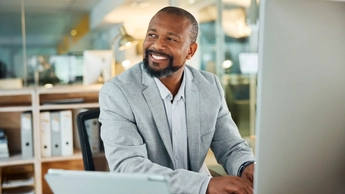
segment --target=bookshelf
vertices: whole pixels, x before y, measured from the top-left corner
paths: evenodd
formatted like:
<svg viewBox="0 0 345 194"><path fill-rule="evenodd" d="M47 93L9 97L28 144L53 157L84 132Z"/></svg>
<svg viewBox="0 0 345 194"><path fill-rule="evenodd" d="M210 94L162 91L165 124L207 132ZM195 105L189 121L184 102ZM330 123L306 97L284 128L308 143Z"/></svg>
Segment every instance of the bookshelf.
<svg viewBox="0 0 345 194"><path fill-rule="evenodd" d="M69 110L89 108L94 108L98 107L98 92L102 85L81 86L83 85L71 85L69 86L56 86L52 88L36 87L19 89L0 89L0 128L4 129L8 137L8 145L10 152L10 158L0 159L0 170L18 166L30 166L25 169L32 167L34 182L34 190L36 194L47 194L52 193L44 179L44 176L49 168L78 169L83 170L82 154L78 148L74 148L73 155L67 156L61 156L41 157L41 142L40 111ZM30 158L22 157L21 142L21 114L28 111L32 113L33 143L34 156ZM73 123L73 130L75 133L76 127ZM73 114L73 122L75 122ZM72 137L74 139L79 137ZM2 189L0 184L1 193ZM67 100L69 102L63 102Z"/></svg>

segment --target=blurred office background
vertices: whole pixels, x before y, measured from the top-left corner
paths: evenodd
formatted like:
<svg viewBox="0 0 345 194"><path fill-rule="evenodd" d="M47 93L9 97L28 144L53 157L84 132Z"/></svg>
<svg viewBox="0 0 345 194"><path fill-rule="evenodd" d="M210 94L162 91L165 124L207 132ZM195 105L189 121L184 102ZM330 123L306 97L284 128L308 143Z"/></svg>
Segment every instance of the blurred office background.
<svg viewBox="0 0 345 194"><path fill-rule="evenodd" d="M182 7L193 13L200 25L200 30L198 40L199 47L196 55L187 63L198 69L209 71L217 75L222 82L225 92L227 102L233 117L239 128L240 132L248 141L251 145L254 138L257 58L258 12L258 0L114 0L1 0L0 5L0 88L12 88L50 86L61 84L82 84L85 78L85 68L84 51L104 50L111 51L114 60L112 64L112 76L117 75L136 63L142 60L142 44L150 18L163 6L172 5ZM127 50L119 50L120 36L123 29L140 42Z"/></svg>

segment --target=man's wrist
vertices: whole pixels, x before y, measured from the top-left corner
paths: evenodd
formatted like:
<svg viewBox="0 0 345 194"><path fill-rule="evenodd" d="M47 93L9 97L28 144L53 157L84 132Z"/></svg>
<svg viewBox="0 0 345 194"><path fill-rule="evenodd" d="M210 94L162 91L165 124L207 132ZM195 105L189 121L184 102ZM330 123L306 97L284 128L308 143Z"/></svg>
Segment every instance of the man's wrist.
<svg viewBox="0 0 345 194"><path fill-rule="evenodd" d="M241 177L243 172L245 168L251 164L255 163L255 161L248 161L244 163L239 167L239 169L237 175L239 177Z"/></svg>

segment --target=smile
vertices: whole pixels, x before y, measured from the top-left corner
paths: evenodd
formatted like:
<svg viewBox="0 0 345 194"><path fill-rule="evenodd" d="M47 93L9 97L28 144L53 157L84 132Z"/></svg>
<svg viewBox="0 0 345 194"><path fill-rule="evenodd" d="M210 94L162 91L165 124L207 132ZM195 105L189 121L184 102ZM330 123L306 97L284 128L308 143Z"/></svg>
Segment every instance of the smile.
<svg viewBox="0 0 345 194"><path fill-rule="evenodd" d="M158 55L151 54L152 58L156 60L163 60L167 59L167 57Z"/></svg>

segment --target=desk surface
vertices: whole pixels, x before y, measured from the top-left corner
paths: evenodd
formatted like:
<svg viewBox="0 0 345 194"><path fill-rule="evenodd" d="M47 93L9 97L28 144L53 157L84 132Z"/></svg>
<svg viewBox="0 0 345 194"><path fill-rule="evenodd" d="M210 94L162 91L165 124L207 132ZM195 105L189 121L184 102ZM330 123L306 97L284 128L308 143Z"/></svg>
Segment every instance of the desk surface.
<svg viewBox="0 0 345 194"><path fill-rule="evenodd" d="M207 155L205 159L205 162L208 168L213 171L221 175L225 175L226 173L221 165L217 163L217 162L212 151L210 150L209 150Z"/></svg>

